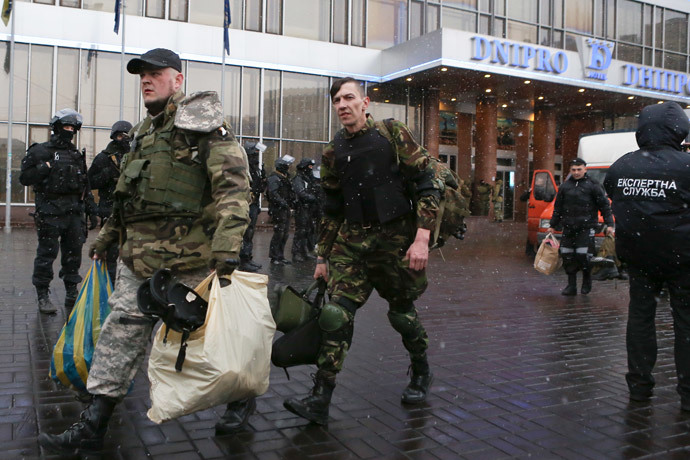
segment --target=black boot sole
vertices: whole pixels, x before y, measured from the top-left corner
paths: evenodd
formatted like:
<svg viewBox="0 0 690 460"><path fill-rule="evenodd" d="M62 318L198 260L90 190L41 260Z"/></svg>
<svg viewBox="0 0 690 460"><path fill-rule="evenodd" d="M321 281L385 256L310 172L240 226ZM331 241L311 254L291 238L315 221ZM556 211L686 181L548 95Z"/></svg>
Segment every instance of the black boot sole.
<svg viewBox="0 0 690 460"><path fill-rule="evenodd" d="M434 380L434 375L432 374L427 387L424 397L419 399L412 399L406 398L405 398L404 394L401 398L401 402L404 404L409 405L416 405L424 403L427 399L429 394L429 390L430 390Z"/></svg>
<svg viewBox="0 0 690 460"><path fill-rule="evenodd" d="M79 453L90 454L96 454L103 451L103 441L92 446L66 447L56 441L57 436L52 435L45 433L40 433L37 440L39 444L44 450L48 452L60 454L75 455Z"/></svg>
<svg viewBox="0 0 690 460"><path fill-rule="evenodd" d="M220 436L234 434L245 430L249 420L249 417L255 412L256 408L256 399L252 398L248 408L246 409L247 413L240 424L233 426L219 422L215 426L215 432L216 436Z"/></svg>
<svg viewBox="0 0 690 460"><path fill-rule="evenodd" d="M287 399L283 404L286 409L294 414L306 419L313 423L323 426L328 425L328 415L319 415L308 412L297 404L301 404L299 400Z"/></svg>

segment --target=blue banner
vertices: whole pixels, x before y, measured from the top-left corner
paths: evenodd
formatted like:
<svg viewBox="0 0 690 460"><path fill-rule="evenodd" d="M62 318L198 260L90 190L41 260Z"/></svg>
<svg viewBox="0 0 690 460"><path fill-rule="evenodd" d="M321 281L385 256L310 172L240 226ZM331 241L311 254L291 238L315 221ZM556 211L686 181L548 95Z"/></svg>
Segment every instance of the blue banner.
<svg viewBox="0 0 690 460"><path fill-rule="evenodd" d="M228 30L231 23L231 16L229 0L224 0L224 26L223 24L224 32L224 47L225 53L229 55L230 50L229 49L229 37Z"/></svg>
<svg viewBox="0 0 690 460"><path fill-rule="evenodd" d="M114 10L115 14L114 23L114 32L119 35L120 15L120 10L121 0L116 0L115 2L115 6Z"/></svg>

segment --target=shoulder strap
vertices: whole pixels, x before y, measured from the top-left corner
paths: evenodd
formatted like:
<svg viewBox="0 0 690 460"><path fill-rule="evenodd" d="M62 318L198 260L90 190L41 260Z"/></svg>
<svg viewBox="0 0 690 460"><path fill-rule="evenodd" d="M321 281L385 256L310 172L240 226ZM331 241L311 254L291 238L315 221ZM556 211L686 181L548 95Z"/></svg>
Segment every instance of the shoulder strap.
<svg viewBox="0 0 690 460"><path fill-rule="evenodd" d="M394 140L391 133L392 131L392 126L393 118L388 118L381 121L376 121L375 126L380 133L388 140L396 155L396 159L398 166L400 163L399 154L398 154Z"/></svg>

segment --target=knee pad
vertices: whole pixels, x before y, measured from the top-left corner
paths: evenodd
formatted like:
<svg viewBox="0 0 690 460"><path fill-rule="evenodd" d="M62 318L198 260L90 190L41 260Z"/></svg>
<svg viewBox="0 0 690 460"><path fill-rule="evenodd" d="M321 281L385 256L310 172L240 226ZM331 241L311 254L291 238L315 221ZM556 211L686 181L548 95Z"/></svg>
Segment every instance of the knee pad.
<svg viewBox="0 0 690 460"><path fill-rule="evenodd" d="M327 332L335 332L340 330L351 323L351 317L347 309L343 306L332 301L325 304L319 316L318 324L322 331Z"/></svg>
<svg viewBox="0 0 690 460"><path fill-rule="evenodd" d="M405 312L388 311L388 317L389 321L393 328L404 337L409 337L417 333L416 321L417 317L416 311L413 308L411 311Z"/></svg>

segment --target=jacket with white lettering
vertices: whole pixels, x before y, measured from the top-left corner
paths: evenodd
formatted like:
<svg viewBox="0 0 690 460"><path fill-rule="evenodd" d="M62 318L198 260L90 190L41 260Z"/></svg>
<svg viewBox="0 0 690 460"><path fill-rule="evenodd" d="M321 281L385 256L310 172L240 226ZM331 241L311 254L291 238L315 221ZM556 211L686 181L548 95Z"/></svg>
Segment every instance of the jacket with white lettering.
<svg viewBox="0 0 690 460"><path fill-rule="evenodd" d="M613 202L613 211L616 218L616 248L618 257L637 268L655 272L669 273L690 268L690 155L681 151L680 145L689 132L690 122L678 103L669 102L645 107L640 114L636 136L640 149L623 156L610 167L604 185Z"/></svg>
<svg viewBox="0 0 690 460"><path fill-rule="evenodd" d="M560 186L554 205L554 209L550 224L552 228L578 229L593 228L598 225L598 212L600 211L607 226L613 226L614 223L609 201L601 185L586 174L583 178L576 180L571 176Z"/></svg>

